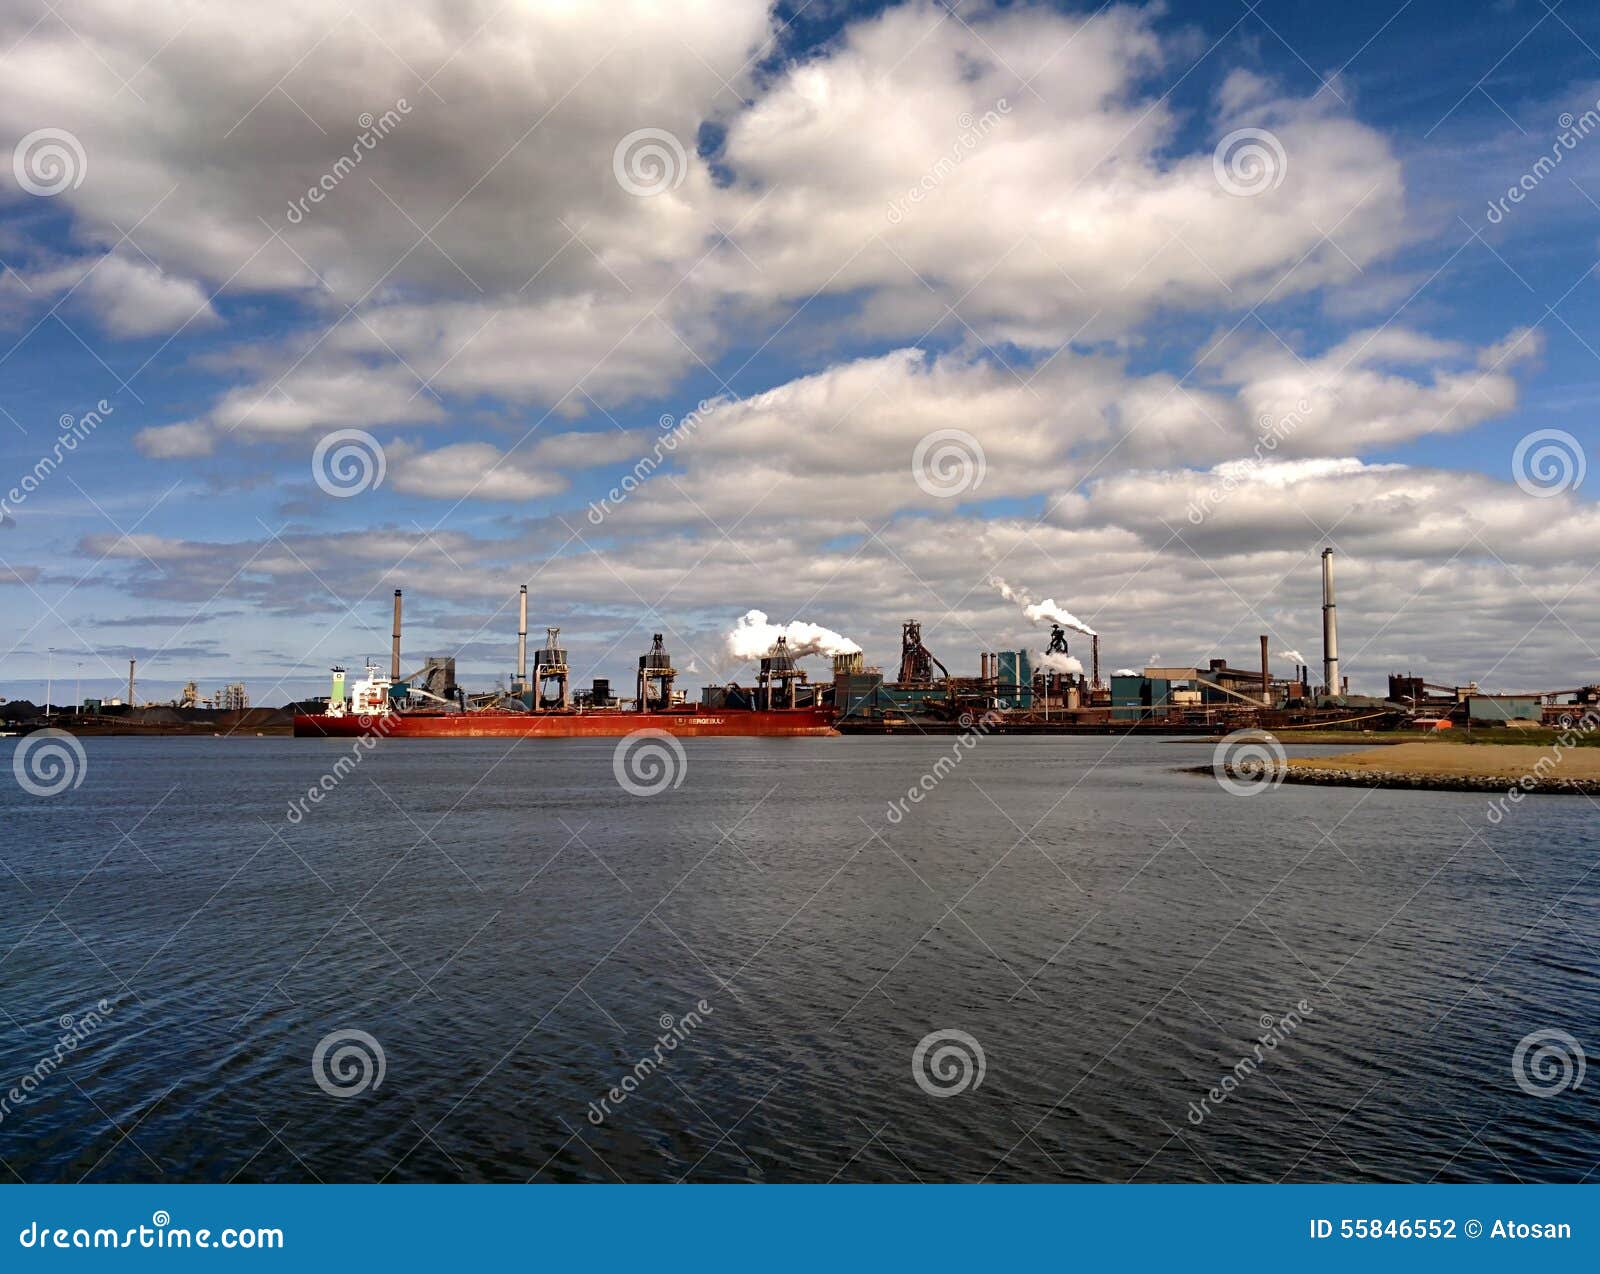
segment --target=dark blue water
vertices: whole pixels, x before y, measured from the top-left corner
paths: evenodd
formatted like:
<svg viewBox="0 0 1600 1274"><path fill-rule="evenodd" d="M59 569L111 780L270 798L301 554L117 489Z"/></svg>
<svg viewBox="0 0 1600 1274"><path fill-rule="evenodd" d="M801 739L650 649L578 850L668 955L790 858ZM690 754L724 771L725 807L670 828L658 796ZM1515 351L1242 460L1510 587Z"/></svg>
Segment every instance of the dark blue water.
<svg viewBox="0 0 1600 1274"><path fill-rule="evenodd" d="M640 798L619 788L609 741L391 742L361 756L299 823L288 807L352 750L347 742L256 739L88 740L85 781L53 798L27 795L12 777L13 739L0 743L0 1078L32 1087L0 1108L0 1174L24 1180L807 1180L1593 1180L1600 1157L1600 1073L1576 1087L1513 1068L1520 1040L1553 1030L1600 1051L1600 819L1586 798L1538 798L1492 826L1478 796L1291 787L1242 798L1176 768L1210 760L1207 745L1103 739L879 739L689 741L682 786ZM936 1097L912 1073L918 1043L935 1031L963 1031L982 1051L982 1081ZM346 1060L313 1073L319 1040L364 1031L382 1052L381 1084ZM955 753L924 800L891 823L889 804ZM1254 1061L1262 1024L1298 1015ZM924 1082L963 1087L953 1054ZM1227 1073L1235 1083L1222 1102L1197 1106Z"/></svg>

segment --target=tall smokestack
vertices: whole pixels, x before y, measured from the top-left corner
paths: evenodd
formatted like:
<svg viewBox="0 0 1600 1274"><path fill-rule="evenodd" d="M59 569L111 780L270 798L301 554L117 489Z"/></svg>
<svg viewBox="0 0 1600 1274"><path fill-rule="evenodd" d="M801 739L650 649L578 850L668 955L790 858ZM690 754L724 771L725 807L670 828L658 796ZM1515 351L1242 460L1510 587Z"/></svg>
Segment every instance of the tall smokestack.
<svg viewBox="0 0 1600 1274"><path fill-rule="evenodd" d="M1269 638L1268 634L1262 634L1260 638L1261 656L1261 688L1263 704L1271 706L1272 701L1269 662Z"/></svg>
<svg viewBox="0 0 1600 1274"><path fill-rule="evenodd" d="M401 678L401 632L402 610L402 591L397 587L394 591L392 644L391 651L391 680L397 682Z"/></svg>
<svg viewBox="0 0 1600 1274"><path fill-rule="evenodd" d="M135 669L137 660L129 659L129 670L127 696L127 703L131 709L134 705Z"/></svg>
<svg viewBox="0 0 1600 1274"><path fill-rule="evenodd" d="M1094 633L1091 637L1092 647L1092 686L1098 689L1100 685L1099 635Z"/></svg>
<svg viewBox="0 0 1600 1274"><path fill-rule="evenodd" d="M1337 646L1337 624L1332 562L1333 551L1330 546L1322 551L1323 627L1324 664L1323 676L1326 693L1330 695L1340 695L1339 664Z"/></svg>
<svg viewBox="0 0 1600 1274"><path fill-rule="evenodd" d="M526 583L520 587L518 640L516 674L520 690L526 688L527 678L526 652L528 591Z"/></svg>

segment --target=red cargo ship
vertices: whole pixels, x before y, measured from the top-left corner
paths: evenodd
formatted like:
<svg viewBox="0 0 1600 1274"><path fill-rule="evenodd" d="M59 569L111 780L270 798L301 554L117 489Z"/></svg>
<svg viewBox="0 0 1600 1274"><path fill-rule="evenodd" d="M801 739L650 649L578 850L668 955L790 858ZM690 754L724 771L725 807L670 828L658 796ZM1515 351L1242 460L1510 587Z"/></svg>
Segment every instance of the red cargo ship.
<svg viewBox="0 0 1600 1274"><path fill-rule="evenodd" d="M294 734L298 737L356 737L365 735L402 738L619 737L642 731L658 731L681 737L819 737L836 735L831 707L713 710L695 706L659 711L636 712L617 709L579 709L533 712L478 710L454 713L439 711L394 711L372 715L353 713L337 716L306 714L294 717Z"/></svg>
<svg viewBox="0 0 1600 1274"><path fill-rule="evenodd" d="M597 681L594 690L574 707L569 694L566 651L559 643L559 629L549 629L545 648L536 653L533 679L526 672L526 587L522 589L516 672L512 692L483 697L475 706L454 685L454 660L429 660L429 671L438 671L441 679L425 688L399 676L401 591L395 590L391 674L387 678L369 661L365 679L354 686L347 701L343 668L335 668L328 707L321 713L295 715L293 729L295 737L500 738L616 738L650 730L678 737L816 737L836 735L833 708L809 685L781 637L772 651L761 659L758 686L752 690L735 686L708 689L700 705L685 704L671 691L676 674L659 633L650 651L640 657L636 698L625 708L609 695L609 683ZM411 706L418 699L428 701L428 706ZM459 708L451 711L452 693Z"/></svg>

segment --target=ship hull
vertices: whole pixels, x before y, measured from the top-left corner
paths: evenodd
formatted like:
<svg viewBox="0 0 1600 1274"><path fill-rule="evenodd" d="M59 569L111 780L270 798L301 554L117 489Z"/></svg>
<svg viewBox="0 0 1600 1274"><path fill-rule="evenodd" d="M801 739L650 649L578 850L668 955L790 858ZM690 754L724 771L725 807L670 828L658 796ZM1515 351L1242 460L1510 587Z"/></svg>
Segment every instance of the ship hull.
<svg viewBox="0 0 1600 1274"><path fill-rule="evenodd" d="M401 713L378 716L297 715L294 720L295 737L475 738L616 738L642 731L659 731L677 737L823 737L836 735L829 709L795 709L791 710L694 710L679 712L627 712L603 710L531 713L474 712L460 713Z"/></svg>

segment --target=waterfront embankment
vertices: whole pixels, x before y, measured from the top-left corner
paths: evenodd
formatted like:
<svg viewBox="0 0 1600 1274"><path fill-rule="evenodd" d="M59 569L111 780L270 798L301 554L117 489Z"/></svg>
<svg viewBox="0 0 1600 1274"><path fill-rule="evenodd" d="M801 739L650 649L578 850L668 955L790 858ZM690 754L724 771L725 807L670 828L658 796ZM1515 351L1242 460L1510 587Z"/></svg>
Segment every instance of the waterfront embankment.
<svg viewBox="0 0 1600 1274"><path fill-rule="evenodd" d="M1421 742L1384 746L1334 756L1289 758L1284 769L1283 781L1297 783L1463 791L1506 791L1514 789L1533 794L1600 795L1600 749L1510 743L1476 744Z"/></svg>

